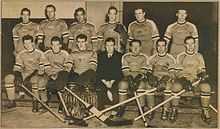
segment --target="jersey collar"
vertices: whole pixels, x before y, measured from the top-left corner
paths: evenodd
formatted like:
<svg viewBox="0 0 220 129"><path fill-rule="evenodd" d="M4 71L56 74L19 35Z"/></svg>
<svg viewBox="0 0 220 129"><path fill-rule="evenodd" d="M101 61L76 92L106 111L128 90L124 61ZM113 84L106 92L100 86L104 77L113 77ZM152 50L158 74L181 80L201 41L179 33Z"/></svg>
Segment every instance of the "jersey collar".
<svg viewBox="0 0 220 129"><path fill-rule="evenodd" d="M46 19L49 21L55 21L57 19L55 18L51 19Z"/></svg>
<svg viewBox="0 0 220 129"><path fill-rule="evenodd" d="M147 21L146 17L145 20L144 20L141 22L139 22L137 19L136 22L138 23L143 23Z"/></svg>
<svg viewBox="0 0 220 129"><path fill-rule="evenodd" d="M159 52L157 55L160 57L164 57L168 54L166 53L163 55L159 55Z"/></svg>
<svg viewBox="0 0 220 129"><path fill-rule="evenodd" d="M36 50L35 49L34 47L32 51L29 51L27 50L28 53L32 53Z"/></svg>
<svg viewBox="0 0 220 129"><path fill-rule="evenodd" d="M62 51L60 49L58 52L54 52L53 49L51 49L53 53L54 54L58 54Z"/></svg>
<svg viewBox="0 0 220 129"><path fill-rule="evenodd" d="M186 22L181 23L177 21L177 24L182 25L186 23L188 21L184 21Z"/></svg>
<svg viewBox="0 0 220 129"><path fill-rule="evenodd" d="M28 25L32 23L30 20L29 22L25 23L21 22L22 25Z"/></svg>
<svg viewBox="0 0 220 129"><path fill-rule="evenodd" d="M192 53L188 53L186 50L185 52L186 54L191 56L196 54L195 53L195 52L191 54Z"/></svg>

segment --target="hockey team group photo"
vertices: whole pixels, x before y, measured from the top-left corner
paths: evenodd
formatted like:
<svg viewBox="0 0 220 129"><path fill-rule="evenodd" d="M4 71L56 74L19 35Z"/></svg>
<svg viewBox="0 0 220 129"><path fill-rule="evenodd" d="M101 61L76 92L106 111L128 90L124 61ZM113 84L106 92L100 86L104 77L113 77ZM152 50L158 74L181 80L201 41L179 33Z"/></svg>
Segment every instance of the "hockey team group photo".
<svg viewBox="0 0 220 129"><path fill-rule="evenodd" d="M218 123L218 31L218 2L155 2L103 1L85 1L53 0L43 1L17 0L2 0L2 16L1 25L2 29L1 50L1 128L83 128L87 127L96 128L106 127L111 128L210 128L218 128Z"/></svg>

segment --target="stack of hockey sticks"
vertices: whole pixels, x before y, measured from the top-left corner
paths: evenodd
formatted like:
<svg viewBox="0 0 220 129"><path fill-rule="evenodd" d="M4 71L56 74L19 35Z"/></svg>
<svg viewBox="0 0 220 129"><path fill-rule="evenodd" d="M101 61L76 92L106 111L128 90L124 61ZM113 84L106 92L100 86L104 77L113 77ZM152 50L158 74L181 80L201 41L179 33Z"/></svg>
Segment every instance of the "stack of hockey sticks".
<svg viewBox="0 0 220 129"><path fill-rule="evenodd" d="M87 109L92 113L94 114L84 119L85 120L91 119L91 118L95 117L97 118L104 123L109 126L116 126L125 125L129 125L133 123L133 121L129 120L114 121L109 118L109 117L104 114L105 113L124 104L128 103L134 100L151 92L156 91L156 88L153 89L145 92L139 95L133 97L124 101L107 108L101 111L100 112L97 108L81 99L79 96L74 93L69 89L66 86L65 89L66 90L79 100L80 102L84 104Z"/></svg>

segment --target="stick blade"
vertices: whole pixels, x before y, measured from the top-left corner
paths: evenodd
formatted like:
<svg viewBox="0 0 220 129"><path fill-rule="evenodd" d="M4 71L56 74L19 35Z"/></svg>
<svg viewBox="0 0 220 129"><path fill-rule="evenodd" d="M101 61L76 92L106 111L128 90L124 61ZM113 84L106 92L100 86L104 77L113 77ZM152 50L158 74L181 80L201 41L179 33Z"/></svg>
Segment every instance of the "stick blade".
<svg viewBox="0 0 220 129"><path fill-rule="evenodd" d="M87 123L82 119L77 118L73 117L67 117L66 119L68 120L68 124L71 125L76 125L86 127L88 126L88 123Z"/></svg>
<svg viewBox="0 0 220 129"><path fill-rule="evenodd" d="M105 120L104 123L109 126L119 126L128 125L132 125L133 123L133 121L131 120L126 119L122 118L116 120L112 120L108 118L108 119Z"/></svg>

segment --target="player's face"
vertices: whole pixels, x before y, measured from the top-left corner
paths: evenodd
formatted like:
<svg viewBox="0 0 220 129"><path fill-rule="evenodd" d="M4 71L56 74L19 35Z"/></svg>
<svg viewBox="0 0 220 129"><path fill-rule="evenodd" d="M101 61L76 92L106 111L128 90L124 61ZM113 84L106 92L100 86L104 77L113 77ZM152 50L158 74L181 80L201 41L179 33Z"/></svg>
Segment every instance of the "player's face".
<svg viewBox="0 0 220 129"><path fill-rule="evenodd" d="M108 54L109 52L111 55L114 51L114 42L110 41L108 42L106 42L106 50Z"/></svg>
<svg viewBox="0 0 220 129"><path fill-rule="evenodd" d="M58 53L60 50L62 46L61 45L59 41L52 41L52 48L53 52Z"/></svg>
<svg viewBox="0 0 220 129"><path fill-rule="evenodd" d="M136 9L135 12L135 16L137 20L137 21L141 22L145 20L145 11L144 13L142 9Z"/></svg>
<svg viewBox="0 0 220 129"><path fill-rule="evenodd" d="M23 24L24 23L28 23L30 18L30 15L28 11L23 11L21 16Z"/></svg>
<svg viewBox="0 0 220 129"><path fill-rule="evenodd" d="M162 56L166 54L166 43L163 41L159 41L157 45L157 50L158 54Z"/></svg>
<svg viewBox="0 0 220 129"><path fill-rule="evenodd" d="M140 53L141 47L139 43L140 42L133 42L131 46L131 50L133 54L138 55Z"/></svg>
<svg viewBox="0 0 220 129"><path fill-rule="evenodd" d="M85 39L79 39L81 38L77 39L77 44L80 51L86 50L86 46L87 42Z"/></svg>
<svg viewBox="0 0 220 129"><path fill-rule="evenodd" d="M186 43L185 44L187 53L192 54L195 52L195 43L194 39L190 39L186 40Z"/></svg>
<svg viewBox="0 0 220 129"><path fill-rule="evenodd" d="M78 11L76 16L76 20L77 19L79 23L84 23L85 21L85 16L86 18L85 13L84 15L82 11Z"/></svg>
<svg viewBox="0 0 220 129"><path fill-rule="evenodd" d="M178 10L178 13L176 15L178 19L178 21L183 22L186 20L187 15L186 10Z"/></svg>
<svg viewBox="0 0 220 129"><path fill-rule="evenodd" d="M34 47L34 43L30 40L24 40L24 48L29 51L33 51Z"/></svg>
<svg viewBox="0 0 220 129"><path fill-rule="evenodd" d="M53 7L48 7L46 10L46 14L49 20L50 19L54 19L55 17L55 11Z"/></svg>
<svg viewBox="0 0 220 129"><path fill-rule="evenodd" d="M115 9L111 9L108 14L109 20L111 22L117 21L116 20L117 13Z"/></svg>

